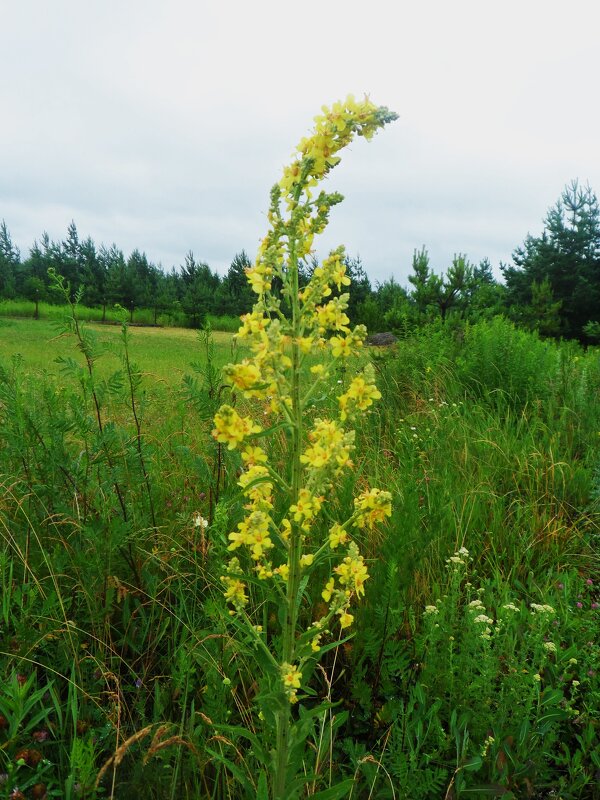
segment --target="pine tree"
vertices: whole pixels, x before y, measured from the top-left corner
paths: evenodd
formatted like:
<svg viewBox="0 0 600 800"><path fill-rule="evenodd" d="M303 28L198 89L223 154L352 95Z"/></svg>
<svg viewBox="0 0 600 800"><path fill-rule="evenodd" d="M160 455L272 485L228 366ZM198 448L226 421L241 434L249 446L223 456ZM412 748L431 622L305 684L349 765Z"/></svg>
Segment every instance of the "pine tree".
<svg viewBox="0 0 600 800"><path fill-rule="evenodd" d="M576 180L566 187L556 204L547 212L541 237L528 235L523 245L513 252L513 265L502 267L507 286L508 300L515 314L526 315L531 313L535 290L538 295L535 302L539 305L539 288L547 281L553 303L559 303L560 331L567 336L585 338L584 326L590 321L600 321L600 209L597 198L590 186L580 187Z"/></svg>
<svg viewBox="0 0 600 800"><path fill-rule="evenodd" d="M0 298L12 299L16 293L17 274L20 267L20 251L13 243L4 219L0 224Z"/></svg>

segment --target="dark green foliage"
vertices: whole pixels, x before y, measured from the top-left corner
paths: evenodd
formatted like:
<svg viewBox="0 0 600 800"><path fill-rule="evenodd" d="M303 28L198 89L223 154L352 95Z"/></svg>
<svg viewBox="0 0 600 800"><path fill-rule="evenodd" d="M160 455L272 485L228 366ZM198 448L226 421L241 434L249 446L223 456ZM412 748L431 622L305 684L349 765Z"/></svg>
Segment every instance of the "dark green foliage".
<svg viewBox="0 0 600 800"><path fill-rule="evenodd" d="M538 321L543 327L550 308L555 304L551 315L560 319L560 331L564 336L585 339L584 327L587 323L600 321L600 209L597 198L590 186L580 187L577 181L573 181L564 190L556 205L549 210L545 220L543 234L538 237L528 236L523 245L515 250L513 256L514 266L503 267L508 293L508 299L516 319L525 318L530 324ZM540 288L546 284L545 294L547 298L540 309ZM548 333L555 333L557 323L553 320Z"/></svg>
<svg viewBox="0 0 600 800"><path fill-rule="evenodd" d="M11 299L15 296L16 292L17 275L19 270L20 262L20 253L13 243L4 220L0 224L0 297Z"/></svg>

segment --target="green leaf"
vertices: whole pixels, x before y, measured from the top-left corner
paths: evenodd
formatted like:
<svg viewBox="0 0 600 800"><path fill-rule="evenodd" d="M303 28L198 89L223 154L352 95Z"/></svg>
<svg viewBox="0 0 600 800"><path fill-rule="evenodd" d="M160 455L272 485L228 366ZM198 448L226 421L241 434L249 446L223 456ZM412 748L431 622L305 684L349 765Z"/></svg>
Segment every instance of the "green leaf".
<svg viewBox="0 0 600 800"><path fill-rule="evenodd" d="M263 764L267 762L269 758L259 741L256 735L247 729L241 726L236 726L224 724L214 724L213 727L218 731L228 734L233 738L241 737L247 739L251 744L255 754Z"/></svg>
<svg viewBox="0 0 600 800"><path fill-rule="evenodd" d="M313 800L342 800L342 798L347 798L354 784L354 779L347 779L341 783L312 795Z"/></svg>
<svg viewBox="0 0 600 800"><path fill-rule="evenodd" d="M256 797L256 800L269 800L268 786L266 774L264 770L261 770L258 781Z"/></svg>
<svg viewBox="0 0 600 800"><path fill-rule="evenodd" d="M466 771L478 771L483 764L483 760L480 755L476 755L470 759L463 765L462 769Z"/></svg>
<svg viewBox="0 0 600 800"><path fill-rule="evenodd" d="M252 786L242 771L229 759L211 748L206 747L205 752L212 756L217 761L224 765L230 772L247 794L248 798L254 796L256 788Z"/></svg>

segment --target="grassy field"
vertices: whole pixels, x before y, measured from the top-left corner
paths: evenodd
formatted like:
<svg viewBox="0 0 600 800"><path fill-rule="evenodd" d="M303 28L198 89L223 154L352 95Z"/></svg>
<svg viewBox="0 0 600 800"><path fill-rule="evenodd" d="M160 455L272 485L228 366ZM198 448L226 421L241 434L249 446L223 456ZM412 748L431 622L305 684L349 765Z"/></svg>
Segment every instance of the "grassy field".
<svg viewBox="0 0 600 800"><path fill-rule="evenodd" d="M132 327L131 332L131 357L149 378L174 384L180 382L183 375L190 372L190 365L199 361L203 356L199 332L182 328ZM16 354L21 355L28 371L45 371L58 374L59 366L56 362L57 358L77 355L74 337L60 333L60 323L44 320L0 318L0 361L7 362ZM120 368L119 342L120 325L89 324L88 329L93 332L104 352L97 365L101 375ZM232 359L232 334L215 331L213 335L215 347L215 364L218 368Z"/></svg>
<svg viewBox="0 0 600 800"><path fill-rule="evenodd" d="M460 330L431 327L385 351L368 350L383 398L358 419L353 469L345 472L325 498L328 516L348 515L358 491L373 485L392 492L392 517L378 530L354 531L371 573L350 640L325 653L301 704L313 773L306 796L341 799L334 786L352 786L352 797L415 800L498 796L591 800L598 797L600 681L599 599L600 565L600 354L571 345L543 341L501 319ZM218 447L210 435L213 414L224 400L264 421L271 418L266 401L235 398L224 388L220 368L231 356L231 335L215 333L211 342L188 330L132 328L126 350L117 327L91 326L94 379L88 380L74 336L58 336L49 321L0 320L0 577L2 581L0 668L0 797L39 797L84 798L261 798L263 723L257 709L256 644L234 634L222 586L229 534L244 515L238 482L243 465L237 452ZM307 407L306 424L332 415L356 365L351 362ZM251 593L265 637L276 638L277 603L265 598L256 580ZM325 573L303 586L302 620L309 625L321 606ZM288 442L284 430L276 429L268 446L271 462L285 475ZM327 541L328 523L310 533Z"/></svg>

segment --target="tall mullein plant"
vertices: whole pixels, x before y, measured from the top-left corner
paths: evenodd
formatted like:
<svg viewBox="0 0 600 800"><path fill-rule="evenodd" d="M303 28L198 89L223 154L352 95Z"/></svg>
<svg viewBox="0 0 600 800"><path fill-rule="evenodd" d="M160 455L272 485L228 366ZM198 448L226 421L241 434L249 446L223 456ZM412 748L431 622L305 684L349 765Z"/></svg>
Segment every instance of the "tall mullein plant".
<svg viewBox="0 0 600 800"><path fill-rule="evenodd" d="M266 432L251 416L242 416L231 405L223 405L214 418L213 436L230 449L240 449L244 468L238 483L246 501L246 516L229 535L232 556L221 579L232 617L254 640L281 699L274 712L276 742L271 769L273 798L288 797L291 707L303 698L303 677L329 643L350 632L353 621L350 604L363 595L368 569L351 534L357 529L370 529L391 514L391 494L372 487L354 498L354 511L348 519L324 526L318 522L341 474L352 467L354 432L345 425L380 397L370 364L352 378L331 419L317 418L307 430L303 411L320 386L331 382L333 370L361 349L367 332L364 326L349 327L348 293L341 293L349 284L342 247L332 252L313 272L310 282L300 289L298 268L311 257L314 237L326 228L331 208L344 198L316 188L340 159L337 153L358 135L368 139L397 115L366 100L358 102L351 96L316 117L313 134L299 142L295 159L272 190L268 217L270 229L260 246L255 265L247 270L247 277L258 298L251 313L244 315L237 338L249 344L252 357L224 368L228 383L245 397L267 407L273 423ZM256 622L248 587L261 581L283 609L280 635L269 637ZM318 567L321 576L326 562L329 576L321 589L326 611L309 626L300 630L299 619L303 590ZM275 427L284 427L287 433L286 474L278 472L259 443ZM328 536L317 536L316 531L329 529ZM332 297L334 285L339 293Z"/></svg>

